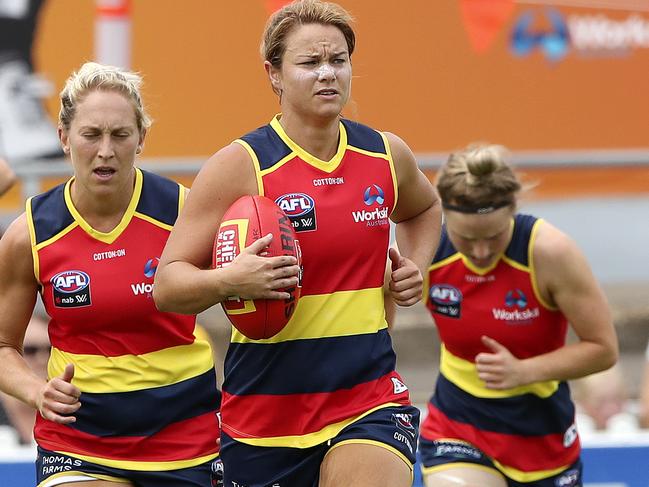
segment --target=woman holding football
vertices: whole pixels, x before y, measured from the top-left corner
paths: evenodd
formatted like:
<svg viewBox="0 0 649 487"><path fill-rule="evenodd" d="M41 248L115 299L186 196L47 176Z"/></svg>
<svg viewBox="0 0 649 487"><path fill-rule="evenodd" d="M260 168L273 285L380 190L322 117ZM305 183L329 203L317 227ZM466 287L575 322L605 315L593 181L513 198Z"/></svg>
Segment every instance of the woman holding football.
<svg viewBox="0 0 649 487"><path fill-rule="evenodd" d="M419 170L412 152L400 138L341 117L350 95L355 38L350 15L338 5L317 0L301 0L279 9L267 22L261 46L265 69L282 111L268 125L247 134L216 153L202 169L163 254L156 279L154 297L160 309L194 314L234 294L247 298L287 298L278 288L296 285L298 269L292 257L285 257L284 266L276 267L263 258L249 259L249 281L229 277L229 268L209 270L212 243L225 210L242 195L266 195L287 211L299 240L303 258L302 296L293 317L275 337L254 341L234 330L225 363L222 410L222 451L226 485L267 486L411 486L418 429L418 410L410 404L408 389L395 370L395 357L384 316L382 287L389 242L389 220L396 222L398 249L389 250L392 266L390 289L397 304L408 307L421 299L422 273L433 255L429 243L439 240L440 209L431 184ZM278 276L277 285L260 294L251 291L248 284L261 276Z"/></svg>
<svg viewBox="0 0 649 487"><path fill-rule="evenodd" d="M615 363L619 349L607 302L581 251L570 238L544 220L515 212L521 184L505 158L505 151L501 146L475 145L451 155L438 174L437 186L446 219L441 240L428 271L426 305L434 319L442 342L439 378L421 430L420 450L426 486L546 487L582 485L579 439L574 421L575 412L566 381L609 368ZM566 345L568 323L578 339Z"/></svg>

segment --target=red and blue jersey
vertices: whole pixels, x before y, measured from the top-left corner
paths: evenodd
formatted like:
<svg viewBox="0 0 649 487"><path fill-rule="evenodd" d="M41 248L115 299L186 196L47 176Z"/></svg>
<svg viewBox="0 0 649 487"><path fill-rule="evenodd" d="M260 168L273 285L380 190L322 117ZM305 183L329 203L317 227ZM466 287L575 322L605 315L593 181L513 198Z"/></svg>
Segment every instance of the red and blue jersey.
<svg viewBox="0 0 649 487"><path fill-rule="evenodd" d="M77 421L69 425L61 425L38 417L35 429L36 442L43 448L111 467L138 470L172 470L201 464L217 455L219 393L217 389L212 352L209 342L195 337L195 316L158 312L152 298L153 279L161 253L184 200L185 188L167 179L135 168L135 186L131 201L120 223L109 233L98 232L87 223L73 205L70 193L72 180L28 201L27 208L35 275L41 286L42 299L50 319L49 328L52 350L48 371L49 378L61 375L66 365L71 362L76 367L72 383L81 390L81 407L75 414Z"/></svg>
<svg viewBox="0 0 649 487"><path fill-rule="evenodd" d="M409 404L409 393L395 369L395 356L385 321L382 290L389 238L389 217L396 203L397 187L389 145L384 135L368 127L341 119L338 150L330 161L323 161L308 153L291 140L275 117L269 124L237 140L250 154L256 169L259 193L273 199L290 217L302 250L303 274L301 297L295 312L286 327L273 338L252 341L234 329L225 362L222 411L223 430L237 441L260 446L281 446L305 448L327 441L352 422L378 408L399 404Z"/></svg>
<svg viewBox="0 0 649 487"><path fill-rule="evenodd" d="M435 392L429 403L429 413L422 426L421 435L428 440L458 439L471 443L491 457L495 465L509 477L520 482L530 482L555 475L575 462L579 456L580 444L574 423L574 408L567 383L558 381L541 382L504 390L488 389L478 376L474 360L477 354L491 351L480 342L484 334L504 345L517 358L522 359L550 352L564 346L568 322L562 313L544 300L538 290L532 256L536 233L542 221L528 215L515 215L511 242L503 255L490 268L478 269L454 248L444 228L441 242L428 273L426 305L436 323L442 344L440 370Z"/></svg>

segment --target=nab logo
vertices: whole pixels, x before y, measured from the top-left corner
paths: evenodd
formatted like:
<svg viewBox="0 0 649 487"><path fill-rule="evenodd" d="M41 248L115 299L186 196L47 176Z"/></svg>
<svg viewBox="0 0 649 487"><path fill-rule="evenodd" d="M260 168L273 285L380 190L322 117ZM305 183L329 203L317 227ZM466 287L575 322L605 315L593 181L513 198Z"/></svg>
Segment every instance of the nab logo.
<svg viewBox="0 0 649 487"><path fill-rule="evenodd" d="M144 269L144 273L145 277L150 278L154 276L158 266L159 262L159 258L155 257L148 260L145 264Z"/></svg>
<svg viewBox="0 0 649 487"><path fill-rule="evenodd" d="M72 270L70 271L65 271L55 275L51 280L52 284L57 291L65 293L74 293L83 290L89 285L90 277L85 272Z"/></svg>
<svg viewBox="0 0 649 487"><path fill-rule="evenodd" d="M315 204L315 200L310 196L304 193L289 193L281 196L274 201L284 213L288 216L295 231L298 232L312 231L317 230L317 226Z"/></svg>
<svg viewBox="0 0 649 487"><path fill-rule="evenodd" d="M514 290L510 290L506 295L505 300L505 306L510 307L516 306L520 309L526 308L528 303L527 299L524 293L519 289Z"/></svg>
<svg viewBox="0 0 649 487"><path fill-rule="evenodd" d="M452 286L444 284L440 284L432 286L430 292L430 296L431 300L438 304L444 305L451 304L455 304L460 303L462 299L462 295L460 291L456 288Z"/></svg>
<svg viewBox="0 0 649 487"><path fill-rule="evenodd" d="M91 304L90 295L90 277L86 272L75 270L68 270L57 274L51 278L51 282L53 290L53 302L56 307L77 307L88 306Z"/></svg>
<svg viewBox="0 0 649 487"><path fill-rule="evenodd" d="M373 184L366 188L363 197L365 205L370 206L376 202L379 205L383 205L385 199L384 192L380 186Z"/></svg>
<svg viewBox="0 0 649 487"><path fill-rule="evenodd" d="M288 216L292 218L302 216L313 210L315 206L315 201L309 195L302 193L291 193L280 196L275 202L286 214Z"/></svg>

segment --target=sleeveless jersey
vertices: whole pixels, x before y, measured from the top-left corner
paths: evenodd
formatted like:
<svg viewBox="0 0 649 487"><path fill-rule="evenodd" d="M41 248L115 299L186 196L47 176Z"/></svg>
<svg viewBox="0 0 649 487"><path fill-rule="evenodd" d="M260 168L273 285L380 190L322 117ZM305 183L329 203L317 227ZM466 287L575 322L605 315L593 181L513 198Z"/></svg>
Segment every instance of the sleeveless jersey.
<svg viewBox="0 0 649 487"><path fill-rule="evenodd" d="M50 378L61 375L67 363L75 364L73 382L82 392L75 423L62 425L37 417L34 436L41 447L110 467L135 470L172 470L201 464L216 456L219 429L216 415L220 401L210 344L194 336L195 316L157 312L152 297L153 277L163 248L184 200L185 188L170 180L136 169L135 189L130 203L119 225L108 234L94 230L82 217L73 205L70 194L72 180L28 201L26 205L36 279L41 285L42 299L50 319L49 328L52 350L47 372Z"/></svg>
<svg viewBox="0 0 649 487"><path fill-rule="evenodd" d="M481 343L481 336L486 335L498 341L519 359L540 355L562 347L566 341L567 321L560 311L544 302L538 291L532 257L536 232L542 221L527 215L518 215L514 218L512 239L503 256L491 268L479 269L454 249L444 228L439 248L429 269L426 304L437 326L442 344L440 371L435 392L428 406L429 414L422 426L421 436L429 440L456 438L469 442L494 459L494 463L509 477L520 482L529 482L554 475L571 465L579 456L580 446L574 423L574 406L566 383L555 381L541 382L505 390L487 389L477 374L474 359L478 353L491 351Z"/></svg>
<svg viewBox="0 0 649 487"><path fill-rule="evenodd" d="M301 297L295 312L286 327L274 337L256 341L246 338L234 328L224 367L225 377L222 408L223 430L238 441L259 446L283 446L305 448L327 441L355 420L381 407L409 403L409 392L395 371L395 356L385 321L382 290L389 238L389 217L396 203L397 192L393 164L387 141L381 133L354 122L342 120L339 125L340 134L338 149L332 160L325 162L309 154L287 136L276 117L271 123L237 140L249 153L256 169L259 193L273 199L290 217L301 246L303 258L303 275Z"/></svg>

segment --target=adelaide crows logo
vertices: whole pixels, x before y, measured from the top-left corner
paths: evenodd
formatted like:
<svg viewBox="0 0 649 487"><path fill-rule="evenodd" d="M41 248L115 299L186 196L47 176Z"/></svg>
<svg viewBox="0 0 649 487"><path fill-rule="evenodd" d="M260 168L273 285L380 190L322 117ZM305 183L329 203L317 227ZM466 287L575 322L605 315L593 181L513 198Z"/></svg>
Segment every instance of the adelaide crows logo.
<svg viewBox="0 0 649 487"><path fill-rule="evenodd" d="M385 200L384 192L381 187L375 184L371 184L373 185L366 187L363 198L365 205L370 206L376 202L378 205L382 205Z"/></svg>
<svg viewBox="0 0 649 487"><path fill-rule="evenodd" d="M510 290L506 295L505 300L505 306L510 307L516 306L520 309L524 309L528 303L527 298L523 292L519 288L514 290Z"/></svg>

